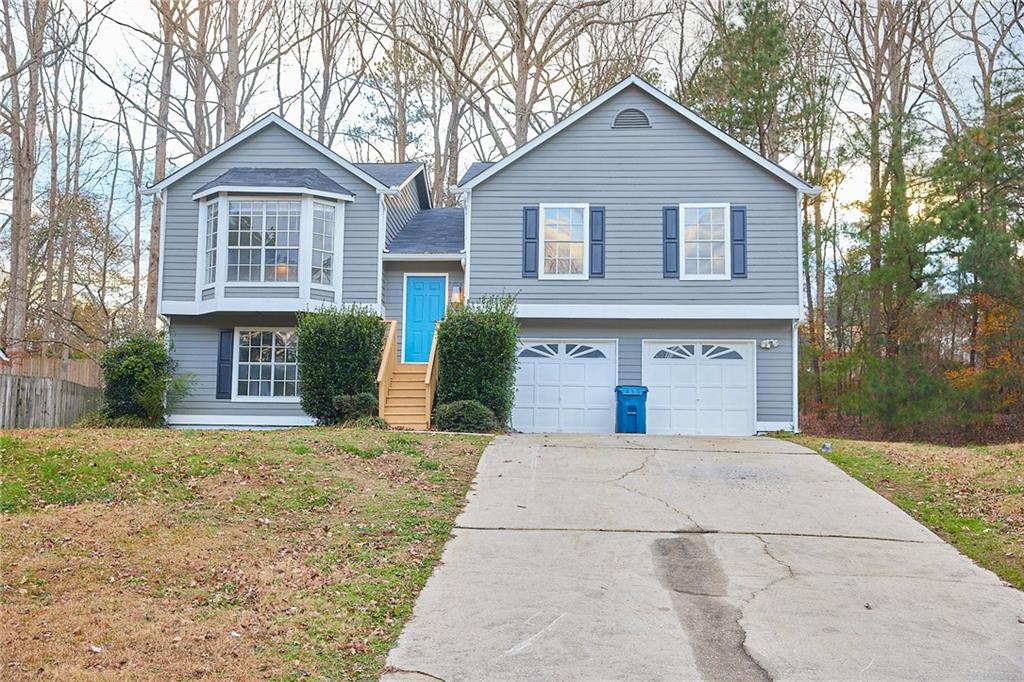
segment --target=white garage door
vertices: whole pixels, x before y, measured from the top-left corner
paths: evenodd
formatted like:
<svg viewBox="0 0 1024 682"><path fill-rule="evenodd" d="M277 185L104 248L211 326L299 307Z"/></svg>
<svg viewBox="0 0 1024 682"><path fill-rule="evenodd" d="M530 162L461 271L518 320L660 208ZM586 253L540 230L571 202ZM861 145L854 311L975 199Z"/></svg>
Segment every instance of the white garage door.
<svg viewBox="0 0 1024 682"><path fill-rule="evenodd" d="M524 432L571 432L608 433L614 431L614 390L617 372L615 342L577 341L545 341L523 340L520 346L512 424L514 429Z"/></svg>
<svg viewBox="0 0 1024 682"><path fill-rule="evenodd" d="M680 341L645 341L643 351L643 382L649 389L647 404L647 433L715 435L752 435L755 430L754 346L752 342Z"/></svg>

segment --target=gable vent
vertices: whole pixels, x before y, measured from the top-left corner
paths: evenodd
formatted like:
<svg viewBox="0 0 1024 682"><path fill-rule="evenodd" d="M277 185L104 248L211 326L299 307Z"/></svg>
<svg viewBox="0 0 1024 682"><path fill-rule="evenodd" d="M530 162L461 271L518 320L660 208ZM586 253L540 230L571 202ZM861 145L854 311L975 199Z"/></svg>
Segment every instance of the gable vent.
<svg viewBox="0 0 1024 682"><path fill-rule="evenodd" d="M638 109L632 108L627 108L618 113L613 121L612 128L647 128L651 127L650 120L644 112Z"/></svg>

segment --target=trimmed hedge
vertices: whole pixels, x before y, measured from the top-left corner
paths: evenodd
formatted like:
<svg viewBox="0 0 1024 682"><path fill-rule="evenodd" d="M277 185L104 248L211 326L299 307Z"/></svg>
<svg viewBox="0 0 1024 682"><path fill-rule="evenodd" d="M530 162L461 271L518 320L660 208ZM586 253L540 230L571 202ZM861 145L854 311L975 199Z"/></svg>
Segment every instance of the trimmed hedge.
<svg viewBox="0 0 1024 682"><path fill-rule="evenodd" d="M443 431L472 432L491 432L497 429L497 421L493 412L488 408L476 400L463 400L441 405L435 411L433 420L436 427Z"/></svg>
<svg viewBox="0 0 1024 682"><path fill-rule="evenodd" d="M376 377L379 367L386 327L380 316L364 308L353 306L343 310L325 309L299 314L297 324L297 356L300 385L300 403L304 411L322 424L335 424L341 419L335 406L335 397L376 392Z"/></svg>
<svg viewBox="0 0 1024 682"><path fill-rule="evenodd" d="M187 389L187 378L173 376L175 365L162 338L141 331L107 348L101 356L99 362L103 372L104 384L104 407L102 413L104 418L127 424L153 425L162 423L165 412L175 401L184 395Z"/></svg>
<svg viewBox="0 0 1024 682"><path fill-rule="evenodd" d="M489 297L464 305L452 306L438 328L438 353L439 371L436 401L441 406L458 401L477 401L490 410L500 425L507 424L513 404L519 330L514 298L509 297Z"/></svg>
<svg viewBox="0 0 1024 682"><path fill-rule="evenodd" d="M345 422L363 417L375 416L378 411L378 399L376 395L368 392L352 395L336 395L333 402L338 422Z"/></svg>

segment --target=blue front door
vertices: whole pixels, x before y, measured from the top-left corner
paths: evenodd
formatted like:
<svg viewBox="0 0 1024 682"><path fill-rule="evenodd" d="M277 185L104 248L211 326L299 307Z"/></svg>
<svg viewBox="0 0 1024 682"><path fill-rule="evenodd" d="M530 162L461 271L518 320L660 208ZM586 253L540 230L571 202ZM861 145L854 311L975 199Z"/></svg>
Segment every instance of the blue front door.
<svg viewBox="0 0 1024 682"><path fill-rule="evenodd" d="M428 361L436 323L444 316L446 299L446 278L442 276L408 276L406 280L404 345L404 362L414 363Z"/></svg>

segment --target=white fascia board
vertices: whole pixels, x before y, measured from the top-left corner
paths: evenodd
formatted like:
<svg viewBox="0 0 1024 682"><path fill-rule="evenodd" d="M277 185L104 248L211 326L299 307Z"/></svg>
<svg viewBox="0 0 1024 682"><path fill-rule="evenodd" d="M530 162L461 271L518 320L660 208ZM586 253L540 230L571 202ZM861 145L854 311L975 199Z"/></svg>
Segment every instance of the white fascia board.
<svg viewBox="0 0 1024 682"><path fill-rule="evenodd" d="M500 171L581 119L604 103L630 86L637 87L674 111L780 179L802 191L812 195L820 192L820 188L816 188L736 140L666 94L633 74L572 114L485 170L460 187L460 192L469 190Z"/></svg>
<svg viewBox="0 0 1024 682"><path fill-rule="evenodd" d="M192 200L198 200L213 194L221 193L276 194L308 195L345 201L355 201L355 196L351 194L342 194L333 192L302 187L270 187L250 186L218 185L192 194Z"/></svg>
<svg viewBox="0 0 1024 682"><path fill-rule="evenodd" d="M397 253L385 252L382 257L386 261L461 261L465 255L461 253Z"/></svg>
<svg viewBox="0 0 1024 682"><path fill-rule="evenodd" d="M211 415L169 414L166 419L168 426L179 428L190 428L259 429L310 426L315 424L315 419L309 416L281 415L231 415L227 414Z"/></svg>
<svg viewBox="0 0 1024 682"><path fill-rule="evenodd" d="M224 298L199 301L161 301L158 312L165 315L201 315L216 312L300 312L318 309L322 307L347 308L349 304L342 302L319 301L297 298ZM381 314L381 307L374 303L356 304L368 310Z"/></svg>
<svg viewBox="0 0 1024 682"><path fill-rule="evenodd" d="M388 189L381 182L289 123L276 114L271 113L253 123L220 145L199 158L168 176L158 184L141 190L141 194L152 194L176 182L196 170L270 125L276 125L347 170L357 177L376 189Z"/></svg>
<svg viewBox="0 0 1024 682"><path fill-rule="evenodd" d="M799 318L800 305L689 305L655 304L638 305L630 304L526 304L521 303L516 306L519 318L554 319L700 319L713 320L736 319L777 319L794 320Z"/></svg>

